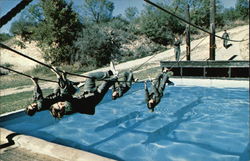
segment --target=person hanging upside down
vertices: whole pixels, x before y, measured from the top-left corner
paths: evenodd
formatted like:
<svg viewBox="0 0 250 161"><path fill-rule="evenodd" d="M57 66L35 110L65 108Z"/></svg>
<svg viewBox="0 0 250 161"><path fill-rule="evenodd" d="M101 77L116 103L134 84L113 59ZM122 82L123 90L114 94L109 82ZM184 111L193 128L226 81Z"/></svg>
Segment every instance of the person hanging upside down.
<svg viewBox="0 0 250 161"><path fill-rule="evenodd" d="M61 118L65 115L69 115L75 113L94 115L95 113L95 109L96 105L100 103L110 87L117 81L118 77L116 71L112 71L110 70L106 72L100 72L90 73L87 78L84 86L84 90L82 95L78 97L72 97L72 99L65 101L61 101L54 104L50 107L50 111L52 115L56 118ZM98 80L103 81L99 86L96 86L96 81Z"/></svg>
<svg viewBox="0 0 250 161"><path fill-rule="evenodd" d="M118 86L115 86L115 83L112 87L112 99L114 100L118 98L123 96L131 87L133 81L134 82L138 80L136 79L134 79L132 71L128 71L130 72L124 72L122 78L123 78L121 82L118 81Z"/></svg>
<svg viewBox="0 0 250 161"><path fill-rule="evenodd" d="M59 101L60 99L58 95L58 93L53 93L45 97L43 97L43 94L41 89L38 83L38 78L33 77L31 78L34 84L33 99L33 103L32 103L25 108L25 111L27 115L32 116L37 112L45 110L48 110L51 105Z"/></svg>
<svg viewBox="0 0 250 161"><path fill-rule="evenodd" d="M163 68L162 73L159 74L154 81L150 81L152 82L151 89L151 91L149 92L147 87L147 83L146 81L144 82L145 94L145 100L147 104L148 109L150 109L152 113L153 112L155 107L160 101L163 94L165 88L165 84L168 83L168 85L174 85L174 83L169 80L169 77L173 75L173 72L166 68Z"/></svg>
<svg viewBox="0 0 250 161"><path fill-rule="evenodd" d="M55 88L53 93L45 97L43 97L43 94L41 89L38 83L38 78L33 77L31 78L33 83L34 83L33 102L28 106L25 109L26 114L30 116L32 116L37 112L45 110L47 110L51 107L50 106L57 102L66 100L71 98L73 94L77 91L77 82L73 82L66 79L66 74L64 71L62 74L54 67L52 67L52 71L56 73L58 80L58 86Z"/></svg>

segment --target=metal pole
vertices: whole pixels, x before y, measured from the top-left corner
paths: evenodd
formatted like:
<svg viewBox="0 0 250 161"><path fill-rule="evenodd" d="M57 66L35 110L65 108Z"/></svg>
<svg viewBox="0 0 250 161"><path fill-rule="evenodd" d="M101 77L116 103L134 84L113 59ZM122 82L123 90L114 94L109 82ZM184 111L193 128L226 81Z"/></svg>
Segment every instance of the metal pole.
<svg viewBox="0 0 250 161"><path fill-rule="evenodd" d="M191 47L190 42L190 24L187 24L186 27L186 59L190 61L191 59L191 55L190 51ZM190 8L188 3L187 6L186 11L187 21L190 22L190 10L189 10Z"/></svg>
<svg viewBox="0 0 250 161"><path fill-rule="evenodd" d="M215 4L215 0L210 0L210 29L212 34L210 34L210 49L209 47L210 55L209 60L215 60L215 50L216 46L215 41L215 6L216 8Z"/></svg>

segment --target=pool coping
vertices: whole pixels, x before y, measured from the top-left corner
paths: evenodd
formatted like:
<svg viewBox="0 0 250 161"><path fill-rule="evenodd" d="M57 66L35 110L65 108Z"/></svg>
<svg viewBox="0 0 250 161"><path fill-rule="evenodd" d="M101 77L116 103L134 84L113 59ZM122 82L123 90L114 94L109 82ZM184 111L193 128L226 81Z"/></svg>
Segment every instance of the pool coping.
<svg viewBox="0 0 250 161"><path fill-rule="evenodd" d="M14 144L15 148L18 147L25 149L31 152L45 155L59 159L65 161L73 161L71 160L78 161L88 161L92 160L99 161L113 161L113 159L108 158L101 156L88 152L81 150L65 146L50 142L46 141L42 139L26 135L21 134L17 134L14 132L0 127L0 131L1 133L0 138L1 144L11 142L9 141L14 141ZM12 135L14 135L12 134L16 134L13 138L7 137ZM4 149L2 149L0 153L4 153Z"/></svg>

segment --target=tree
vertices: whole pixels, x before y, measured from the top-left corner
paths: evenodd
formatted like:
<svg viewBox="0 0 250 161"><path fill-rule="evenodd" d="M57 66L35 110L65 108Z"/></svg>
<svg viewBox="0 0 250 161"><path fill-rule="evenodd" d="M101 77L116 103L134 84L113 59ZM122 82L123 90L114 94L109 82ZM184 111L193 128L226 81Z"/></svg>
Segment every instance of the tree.
<svg viewBox="0 0 250 161"><path fill-rule="evenodd" d="M185 31L185 26L176 19L168 14L154 8L155 7L150 6L146 6L146 7L142 12L142 14L140 18L140 29L142 33L143 34L144 34L153 41L157 43L165 45L170 44L173 40L174 34L181 34ZM167 6L163 7L169 10L171 10L171 8ZM163 4L159 5L163 6Z"/></svg>
<svg viewBox="0 0 250 161"><path fill-rule="evenodd" d="M236 7L235 6L236 10L236 13L239 18L240 19L244 20L248 20L249 18L249 0L237 0Z"/></svg>
<svg viewBox="0 0 250 161"><path fill-rule="evenodd" d="M110 20L112 18L112 14L114 9L114 3L108 0L85 0L84 7L85 13L86 11L86 16L92 21L98 23L102 22L106 22Z"/></svg>
<svg viewBox="0 0 250 161"><path fill-rule="evenodd" d="M112 36L112 33L108 30L110 29L105 29L105 27L101 25L90 25L92 26L88 26L79 33L78 38L75 42L74 46L78 49L76 53L72 55L72 59L74 62L78 62L83 66L87 66L100 67L110 62L112 55L113 55L118 53L119 46L119 42L114 40Z"/></svg>
<svg viewBox="0 0 250 161"><path fill-rule="evenodd" d="M26 41L31 40L31 36L33 32L32 31L31 29L33 25L33 23L26 20L22 18L17 21L16 21L11 24L10 33L11 33L16 36L16 35L20 35L22 40L22 41Z"/></svg>
<svg viewBox="0 0 250 161"><path fill-rule="evenodd" d="M191 21L195 24L201 27L206 27L206 28L210 26L210 19L209 21L210 15L210 0L174 0L171 5L174 6L178 6L175 8L177 8L175 12L181 16L185 17L185 15L181 13L185 13L187 4L190 6L190 11ZM222 16L222 10L223 8L221 4L220 0L216 0L216 12L215 21L216 25L221 26L225 23L224 22Z"/></svg>
<svg viewBox="0 0 250 161"><path fill-rule="evenodd" d="M42 0L40 5L43 11L43 20L39 24L36 33L39 38L39 45L45 53L44 58L48 60L54 61L58 63L70 63L70 59L71 55L74 50L73 43L76 38L76 33L80 30L81 26L79 21L78 16L72 9L72 3L67 4L65 0Z"/></svg>
<svg viewBox="0 0 250 161"><path fill-rule="evenodd" d="M128 20L131 21L135 19L138 13L138 9L135 7L130 7L125 10L125 15Z"/></svg>

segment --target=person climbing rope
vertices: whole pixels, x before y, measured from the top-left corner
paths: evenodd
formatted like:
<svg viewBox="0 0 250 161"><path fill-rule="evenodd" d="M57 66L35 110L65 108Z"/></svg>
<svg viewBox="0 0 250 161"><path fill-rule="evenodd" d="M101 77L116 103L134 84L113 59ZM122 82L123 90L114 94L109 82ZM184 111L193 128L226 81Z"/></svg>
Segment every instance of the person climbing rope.
<svg viewBox="0 0 250 161"><path fill-rule="evenodd" d="M147 104L148 110L149 108L151 112L153 112L155 107L160 101L163 94L165 88L165 84L168 83L168 85L174 85L174 83L169 80L169 77L173 75L173 73L171 70L170 72L168 68L163 68L162 71L162 73L158 74L158 75L154 81L151 80L152 85L151 86L151 90L149 93L147 85L147 81L144 82L145 96L145 100Z"/></svg>
<svg viewBox="0 0 250 161"><path fill-rule="evenodd" d="M65 101L61 101L54 104L50 107L50 111L53 117L60 119L61 118L65 115L69 115L75 113L94 115L95 113L95 109L96 105L100 103L110 87L117 81L118 77L118 72L114 70L114 68L106 72L100 72L90 73L87 78L85 83L84 88L83 94L78 97L73 97L69 100ZM103 82L98 86L96 86L96 81L98 80L102 80ZM111 69L113 64L111 62Z"/></svg>
<svg viewBox="0 0 250 161"><path fill-rule="evenodd" d="M118 98L123 96L131 87L132 86L132 82L135 82L139 79L134 79L133 74L131 69L130 71L128 71L124 72L122 78L123 78L122 81L118 81L117 84L119 85L114 84L112 87L112 99L114 100Z"/></svg>

